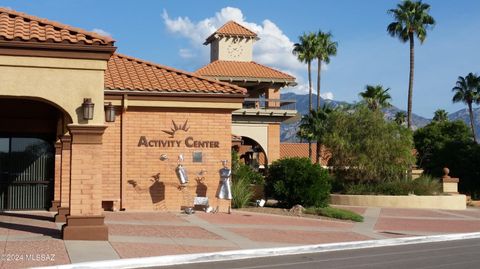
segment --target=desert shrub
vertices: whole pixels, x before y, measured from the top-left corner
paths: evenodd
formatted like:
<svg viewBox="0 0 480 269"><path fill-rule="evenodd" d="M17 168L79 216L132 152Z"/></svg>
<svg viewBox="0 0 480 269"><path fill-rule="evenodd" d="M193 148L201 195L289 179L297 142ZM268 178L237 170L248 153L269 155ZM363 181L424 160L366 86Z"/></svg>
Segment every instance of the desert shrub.
<svg viewBox="0 0 480 269"><path fill-rule="evenodd" d="M351 211L343 209L331 207L315 208L317 207L311 207L305 209L304 213L308 214L317 215L333 218L345 220L351 220L357 222L363 222L363 216Z"/></svg>
<svg viewBox="0 0 480 269"><path fill-rule="evenodd" d="M235 173L235 177L244 179L245 180L250 184L256 184L263 185L264 183L264 178L261 174L256 171L251 167L247 165L240 163Z"/></svg>
<svg viewBox="0 0 480 269"><path fill-rule="evenodd" d="M252 198L253 194L253 193L250 187L250 184L247 179L240 177L241 178L233 177L232 182L232 187L231 185L233 199L232 200L232 207L235 208L242 208L248 206L248 205Z"/></svg>
<svg viewBox="0 0 480 269"><path fill-rule="evenodd" d="M374 182L370 182L352 183L345 185L344 193L351 195L407 195L412 192L412 185L406 181L402 180L395 180L397 181Z"/></svg>
<svg viewBox="0 0 480 269"><path fill-rule="evenodd" d="M437 179L427 175L425 175L412 181L413 191L414 195L434 195L438 194L442 192L442 186L439 179Z"/></svg>
<svg viewBox="0 0 480 269"><path fill-rule="evenodd" d="M401 180L381 182L372 182L350 183L344 185L342 193L353 195L407 195L411 194L420 195L435 195L441 193L442 187L438 179L433 178L429 176L423 176L414 180Z"/></svg>
<svg viewBox="0 0 480 269"><path fill-rule="evenodd" d="M347 182L375 182L392 181L404 179L407 171L414 163L415 159L412 153L413 146L412 133L410 130L393 122L385 121L382 111L372 111L363 106L359 106L354 109L349 111L335 111L329 117L328 131L323 139L325 145L333 155L328 164L332 167L335 176Z"/></svg>
<svg viewBox="0 0 480 269"><path fill-rule="evenodd" d="M327 206L330 190L330 180L327 170L322 168L318 165L313 163L307 158L285 158L273 162L269 169L268 175L266 179L266 183L265 190L268 197L272 197L282 203L289 207L299 203L305 207L313 206L322 207Z"/></svg>
<svg viewBox="0 0 480 269"><path fill-rule="evenodd" d="M232 207L236 208L240 208L248 206L254 194L249 184L264 184L264 179L262 175L249 166L239 162L238 154L234 151L232 151L232 197L233 195L232 203Z"/></svg>

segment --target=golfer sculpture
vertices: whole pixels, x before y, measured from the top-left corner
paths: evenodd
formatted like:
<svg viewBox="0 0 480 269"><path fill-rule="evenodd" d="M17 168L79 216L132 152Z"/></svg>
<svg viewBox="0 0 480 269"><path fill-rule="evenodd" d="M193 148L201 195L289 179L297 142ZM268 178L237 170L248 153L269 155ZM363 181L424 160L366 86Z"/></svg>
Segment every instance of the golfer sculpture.
<svg viewBox="0 0 480 269"><path fill-rule="evenodd" d="M232 198L231 185L231 169L229 169L227 165L228 161L226 160L222 160L223 168L221 168L219 172L220 174L220 186L219 191L217 197L220 199L226 199L231 200Z"/></svg>

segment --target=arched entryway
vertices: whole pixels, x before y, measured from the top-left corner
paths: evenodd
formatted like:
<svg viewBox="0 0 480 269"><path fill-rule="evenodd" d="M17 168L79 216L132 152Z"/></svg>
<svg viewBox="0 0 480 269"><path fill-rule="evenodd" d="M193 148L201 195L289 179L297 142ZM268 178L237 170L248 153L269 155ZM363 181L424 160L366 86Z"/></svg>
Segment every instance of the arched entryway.
<svg viewBox="0 0 480 269"><path fill-rule="evenodd" d="M53 195L55 168L55 143L59 135L63 132L65 124L71 122L60 109L42 100L11 98L0 98L0 211L9 210L44 210L50 207Z"/></svg>
<svg viewBox="0 0 480 269"><path fill-rule="evenodd" d="M253 139L245 136L235 136L239 139L236 141L232 141L232 145L233 149L237 151L240 161L250 166L256 170L263 172L267 168L268 164L268 159L265 151L259 143Z"/></svg>

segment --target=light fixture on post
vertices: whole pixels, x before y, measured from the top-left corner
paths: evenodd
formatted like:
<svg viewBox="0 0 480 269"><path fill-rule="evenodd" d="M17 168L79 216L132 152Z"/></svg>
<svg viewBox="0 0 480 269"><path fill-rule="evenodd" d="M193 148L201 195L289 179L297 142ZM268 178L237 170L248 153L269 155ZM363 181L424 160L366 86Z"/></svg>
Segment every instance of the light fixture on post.
<svg viewBox="0 0 480 269"><path fill-rule="evenodd" d="M91 99L92 98L84 98L84 100L82 104L83 114L83 119L86 120L91 120L93 119L94 109L94 104Z"/></svg>
<svg viewBox="0 0 480 269"><path fill-rule="evenodd" d="M105 105L105 118L106 122L115 122L115 109L114 105L110 102Z"/></svg>

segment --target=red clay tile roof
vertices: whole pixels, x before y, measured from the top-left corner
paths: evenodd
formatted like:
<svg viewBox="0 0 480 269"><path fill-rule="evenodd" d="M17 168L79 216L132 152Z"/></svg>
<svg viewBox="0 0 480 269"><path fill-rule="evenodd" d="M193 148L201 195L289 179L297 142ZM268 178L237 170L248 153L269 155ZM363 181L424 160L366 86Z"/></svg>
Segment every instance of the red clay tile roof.
<svg viewBox="0 0 480 269"><path fill-rule="evenodd" d="M257 34L254 32L234 21L229 21L226 23L218 29L211 35L207 38L204 44L207 44L212 41L215 35L224 36L234 36L245 37L256 38Z"/></svg>
<svg viewBox="0 0 480 269"><path fill-rule="evenodd" d="M256 33L234 21L228 21L228 22L218 29L215 33L223 35L232 35L250 37L256 37L257 35Z"/></svg>
<svg viewBox="0 0 480 269"><path fill-rule="evenodd" d="M280 143L280 158L291 157L304 157L309 158L308 151L308 143ZM331 157L331 154L325 147L321 146L321 153L320 157L321 165L327 166L328 161ZM315 161L316 151L316 143L312 143L312 160Z"/></svg>
<svg viewBox="0 0 480 269"><path fill-rule="evenodd" d="M195 74L208 77L223 78L221 79L231 78L260 79L272 79L290 81L292 82L296 79L292 76L287 74L269 67L262 65L252 61L251 62L231 61L224 61L218 60L204 66L196 71L195 70Z"/></svg>
<svg viewBox="0 0 480 269"><path fill-rule="evenodd" d="M98 34L56 22L40 18L23 13L14 11L10 9L0 7L0 40L32 42L73 44L109 46L113 46L114 40L108 37L102 36Z"/></svg>
<svg viewBox="0 0 480 269"><path fill-rule="evenodd" d="M120 54L114 54L109 60L107 69L105 73L105 86L106 92L115 90L139 92L168 93L197 93L220 94L246 94L246 89L233 85L205 78L183 71L145 61Z"/></svg>

